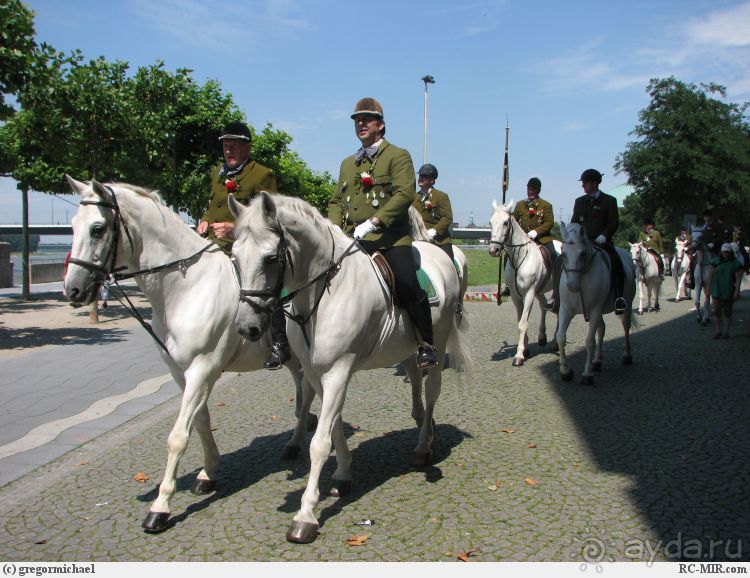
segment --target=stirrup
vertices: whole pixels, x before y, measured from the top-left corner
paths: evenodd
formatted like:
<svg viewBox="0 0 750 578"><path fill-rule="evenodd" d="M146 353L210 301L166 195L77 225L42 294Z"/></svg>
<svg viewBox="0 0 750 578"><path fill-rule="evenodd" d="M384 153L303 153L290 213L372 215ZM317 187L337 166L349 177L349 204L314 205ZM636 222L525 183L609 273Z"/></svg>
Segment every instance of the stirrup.
<svg viewBox="0 0 750 578"><path fill-rule="evenodd" d="M436 366L438 364L434 346L428 343L424 342L419 345L416 356L417 365L419 369L422 369Z"/></svg>
<svg viewBox="0 0 750 578"><path fill-rule="evenodd" d="M267 353L264 364L264 369L275 370L281 369L284 363L290 359L290 352L288 344L274 343Z"/></svg>
<svg viewBox="0 0 750 578"><path fill-rule="evenodd" d="M615 299L614 306L614 311L616 315L622 315L627 309L627 303L623 297L619 297Z"/></svg>

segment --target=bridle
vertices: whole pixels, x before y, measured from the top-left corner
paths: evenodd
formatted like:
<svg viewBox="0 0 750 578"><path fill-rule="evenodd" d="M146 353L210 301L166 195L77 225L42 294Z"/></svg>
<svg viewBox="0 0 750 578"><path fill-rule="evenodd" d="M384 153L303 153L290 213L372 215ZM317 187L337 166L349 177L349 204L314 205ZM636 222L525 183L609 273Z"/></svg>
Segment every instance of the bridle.
<svg viewBox="0 0 750 578"><path fill-rule="evenodd" d="M508 243L507 240L512 231L513 220L513 216L509 215L507 222L507 227L505 232L501 239L495 239L491 238L489 242L491 244L495 244L500 245L503 249L510 248L511 250L509 256L512 263L515 259L515 250L521 247L524 247L533 242L529 239L525 238L523 243L514 244L512 243ZM523 259L520 263L514 264L514 267L517 271L523 263Z"/></svg>
<svg viewBox="0 0 750 578"><path fill-rule="evenodd" d="M587 248L591 249L590 254L590 258L586 261L585 261L583 266L579 268L572 268L566 267L564 257L562 257L562 269L567 273L576 273L583 275L588 272L591 268L598 251L603 253L605 251L598 247L586 239L584 242Z"/></svg>
<svg viewBox="0 0 750 578"><path fill-rule="evenodd" d="M129 273L121 273L127 266L115 267L117 259L117 249L120 239L120 226L124 230L130 244L131 251L134 251L133 240L126 223L122 216L115 192L112 188L106 185L102 185L111 195L112 202L83 200L78 203L85 206L93 205L111 209L114 215L112 243L101 266L96 263L71 257L68 262L78 265L96 274L96 292L107 277L112 279L127 302L127 306L118 295L114 294L115 297L132 316L136 318L145 329L167 354L171 357L166 346L155 333L151 325L144 320L127 295L119 285L117 281L129 279L143 275L150 274L177 267L184 276L188 266L195 259L215 244L209 243L200 250L189 257L180 259L161 265ZM110 266L106 266L109 260Z"/></svg>
<svg viewBox="0 0 750 578"><path fill-rule="evenodd" d="M275 226L268 228L279 236L279 242L276 249L276 255L279 266L277 276L273 287L256 290L242 288L239 265L233 257L233 261L240 286L240 301L248 304L256 314L263 314L270 315L278 307L282 307L293 300L296 295L324 279L323 287L317 296L310 312L306 317L283 310L285 316L298 324L301 328L306 342L309 348L310 342L306 328L306 324L316 312L325 292L330 290L330 282L340 270L343 259L349 255L354 247L360 247L356 240L351 243L338 259L335 259L335 243L330 227L329 232L332 247L329 266L302 286L291 292L284 291L283 284L286 273L287 264L294 277L294 269L288 242L278 219ZM252 298L264 298L263 302L257 302Z"/></svg>

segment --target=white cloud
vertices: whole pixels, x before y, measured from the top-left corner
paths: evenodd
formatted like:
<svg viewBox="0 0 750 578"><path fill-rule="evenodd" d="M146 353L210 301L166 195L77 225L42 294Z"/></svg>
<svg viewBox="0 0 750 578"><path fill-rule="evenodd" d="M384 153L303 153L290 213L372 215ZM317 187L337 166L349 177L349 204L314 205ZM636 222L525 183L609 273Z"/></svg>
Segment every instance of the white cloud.
<svg viewBox="0 0 750 578"><path fill-rule="evenodd" d="M750 46L750 1L730 8L713 12L706 17L692 20L684 26L684 30L688 37L688 42L716 46L738 47L743 46Z"/></svg>
<svg viewBox="0 0 750 578"><path fill-rule="evenodd" d="M134 13L162 33L175 38L182 44L216 52L220 51L226 44L228 39L240 39L251 46L264 38L310 28L311 24L295 0L266 0L249 3L226 2L222 0L209 3L199 0L161 0L155 3L148 0L133 0Z"/></svg>

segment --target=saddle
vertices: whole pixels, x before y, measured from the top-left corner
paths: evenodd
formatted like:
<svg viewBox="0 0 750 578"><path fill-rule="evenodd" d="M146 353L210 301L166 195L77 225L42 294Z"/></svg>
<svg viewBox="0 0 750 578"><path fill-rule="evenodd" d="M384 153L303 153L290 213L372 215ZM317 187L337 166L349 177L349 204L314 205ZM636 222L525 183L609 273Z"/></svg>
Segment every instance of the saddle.
<svg viewBox="0 0 750 578"><path fill-rule="evenodd" d="M378 250L370 256L376 269L393 298L394 305L397 307L401 306L398 301L398 296L395 290L395 276L385 257ZM437 306L439 303L439 298L435 287L429 275L420 266L417 270L417 278L421 287L427 295L430 306Z"/></svg>
<svg viewBox="0 0 750 578"><path fill-rule="evenodd" d="M539 242L535 240L535 242L539 249L546 271L550 273L552 265L551 260L551 256L548 250L544 245Z"/></svg>

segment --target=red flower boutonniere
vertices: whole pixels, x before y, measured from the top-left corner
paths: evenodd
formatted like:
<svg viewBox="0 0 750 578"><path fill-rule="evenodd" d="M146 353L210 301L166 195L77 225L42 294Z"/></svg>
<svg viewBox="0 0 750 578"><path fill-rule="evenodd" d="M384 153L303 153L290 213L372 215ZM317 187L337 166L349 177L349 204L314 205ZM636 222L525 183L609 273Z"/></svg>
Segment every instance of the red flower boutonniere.
<svg viewBox="0 0 750 578"><path fill-rule="evenodd" d="M432 209L433 209L434 205L432 204L430 200L426 200L424 204L425 209L429 210Z"/></svg>
<svg viewBox="0 0 750 578"><path fill-rule="evenodd" d="M237 190L237 183L232 179L226 179L225 181L225 185L228 192L233 192Z"/></svg>
<svg viewBox="0 0 750 578"><path fill-rule="evenodd" d="M360 175L360 179L363 187L372 187L374 183L373 178L368 172L362 172Z"/></svg>
<svg viewBox="0 0 750 578"><path fill-rule="evenodd" d="M528 212L530 217L531 215L532 217L536 215L536 211L534 207L529 207Z"/></svg>

